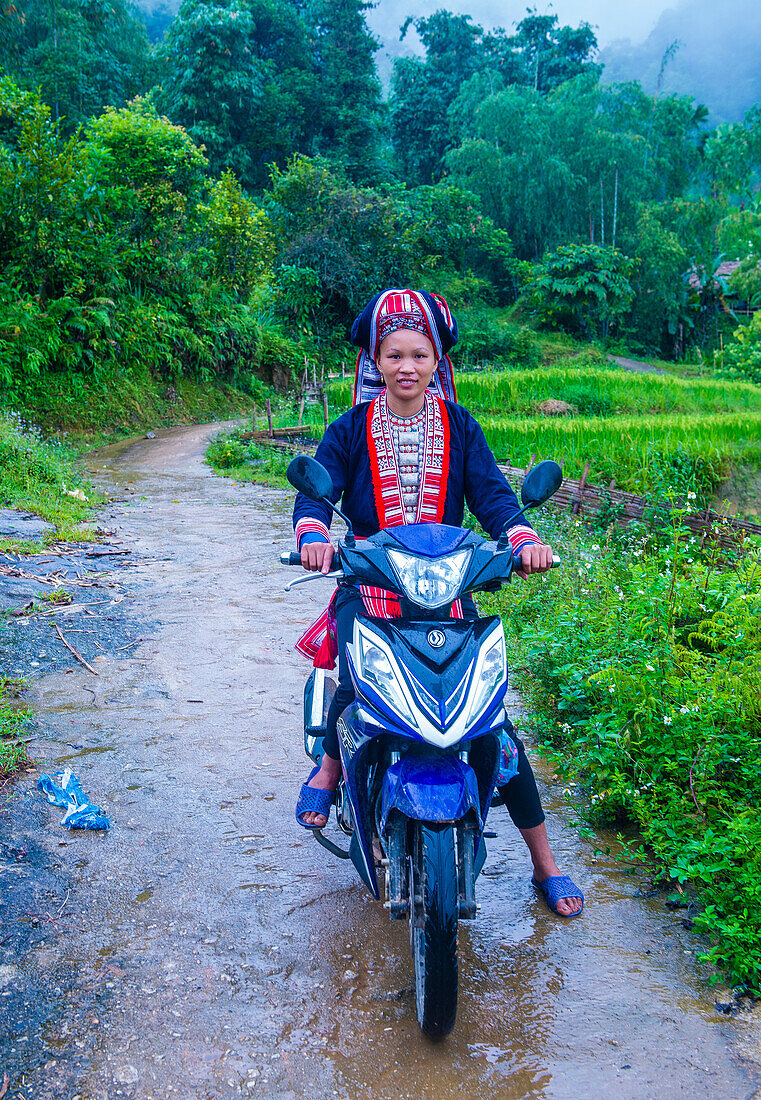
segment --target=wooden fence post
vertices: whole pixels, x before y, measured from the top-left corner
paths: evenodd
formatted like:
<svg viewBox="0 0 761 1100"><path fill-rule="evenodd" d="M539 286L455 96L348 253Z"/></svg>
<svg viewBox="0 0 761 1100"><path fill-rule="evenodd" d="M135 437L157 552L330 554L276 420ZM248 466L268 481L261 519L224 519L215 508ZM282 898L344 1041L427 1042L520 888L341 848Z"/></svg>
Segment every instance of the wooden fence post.
<svg viewBox="0 0 761 1100"><path fill-rule="evenodd" d="M324 423L324 427L327 429L329 423L328 400L327 393L323 391L322 399L323 405Z"/></svg>
<svg viewBox="0 0 761 1100"><path fill-rule="evenodd" d="M583 495L589 471L590 465L589 461L586 461L581 480L579 484L578 492L578 496L573 499L572 504L572 512L575 514L579 514L583 508Z"/></svg>
<svg viewBox="0 0 761 1100"><path fill-rule="evenodd" d="M273 436L273 427L272 420L271 403L269 397L266 401L266 405L268 424L268 433L270 438L274 437Z"/></svg>
<svg viewBox="0 0 761 1100"><path fill-rule="evenodd" d="M302 425L303 414L305 401L305 395L302 391L300 402L298 418L298 423L297 425L300 429Z"/></svg>
<svg viewBox="0 0 761 1100"><path fill-rule="evenodd" d="M255 400L253 404L252 417L252 431L255 433L257 429L256 425L257 417L257 408Z"/></svg>

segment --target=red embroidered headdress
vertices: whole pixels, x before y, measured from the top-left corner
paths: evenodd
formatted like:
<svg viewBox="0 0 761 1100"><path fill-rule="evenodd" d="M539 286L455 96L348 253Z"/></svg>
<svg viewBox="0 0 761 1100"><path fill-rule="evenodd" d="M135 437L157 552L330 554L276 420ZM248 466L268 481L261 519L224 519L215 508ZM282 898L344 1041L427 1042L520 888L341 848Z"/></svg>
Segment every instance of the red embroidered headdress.
<svg viewBox="0 0 761 1100"><path fill-rule="evenodd" d="M374 297L352 324L351 342L360 348L357 360L353 403L357 404L374 399L384 388L384 383L376 364L376 359L381 342L386 336L400 328L408 328L426 335L433 345L438 358L438 365L428 389L438 396L456 402L457 398L452 363L447 353L456 344L458 337L457 325L445 300L437 295L405 289L389 289Z"/></svg>

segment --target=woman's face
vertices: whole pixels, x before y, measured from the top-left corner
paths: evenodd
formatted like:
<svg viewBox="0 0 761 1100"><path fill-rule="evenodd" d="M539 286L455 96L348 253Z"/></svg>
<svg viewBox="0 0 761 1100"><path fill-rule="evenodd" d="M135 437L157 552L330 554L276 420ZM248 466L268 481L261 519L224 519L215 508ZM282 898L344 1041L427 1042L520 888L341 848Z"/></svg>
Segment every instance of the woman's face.
<svg viewBox="0 0 761 1100"><path fill-rule="evenodd" d="M430 383L437 366L435 350L430 340L422 334L410 329L398 329L382 341L376 363L386 385L388 405L391 411L404 415L413 415L422 408L424 392Z"/></svg>

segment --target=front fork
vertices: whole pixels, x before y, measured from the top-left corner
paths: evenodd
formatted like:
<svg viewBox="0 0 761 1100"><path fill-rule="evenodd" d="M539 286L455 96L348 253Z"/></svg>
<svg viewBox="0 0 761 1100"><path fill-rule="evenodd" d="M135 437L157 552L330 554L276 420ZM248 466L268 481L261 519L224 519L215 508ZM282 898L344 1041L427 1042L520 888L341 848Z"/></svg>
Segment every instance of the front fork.
<svg viewBox="0 0 761 1100"><path fill-rule="evenodd" d="M408 919L411 904L413 908L413 924L422 926L424 918L422 893L417 889L420 863L419 854L415 850L419 834L416 823L396 811L389 818L385 834L386 866L386 899L384 903L392 920ZM475 899L475 856L479 830L475 815L469 814L455 825L458 886L458 919L473 919L476 915L477 907Z"/></svg>

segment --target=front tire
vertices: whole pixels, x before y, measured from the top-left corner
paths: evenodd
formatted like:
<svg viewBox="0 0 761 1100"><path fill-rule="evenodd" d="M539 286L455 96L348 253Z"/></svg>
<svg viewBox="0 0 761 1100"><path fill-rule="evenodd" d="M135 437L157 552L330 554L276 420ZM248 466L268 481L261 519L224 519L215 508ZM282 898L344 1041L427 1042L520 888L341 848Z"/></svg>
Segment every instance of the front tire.
<svg viewBox="0 0 761 1100"><path fill-rule="evenodd" d="M457 933L458 919L458 880L454 828L450 826L427 825L417 822L414 827L413 850L410 859L410 937L414 963L417 1017L422 1031L433 1040L444 1038L454 1027L457 1007L458 975Z"/></svg>

